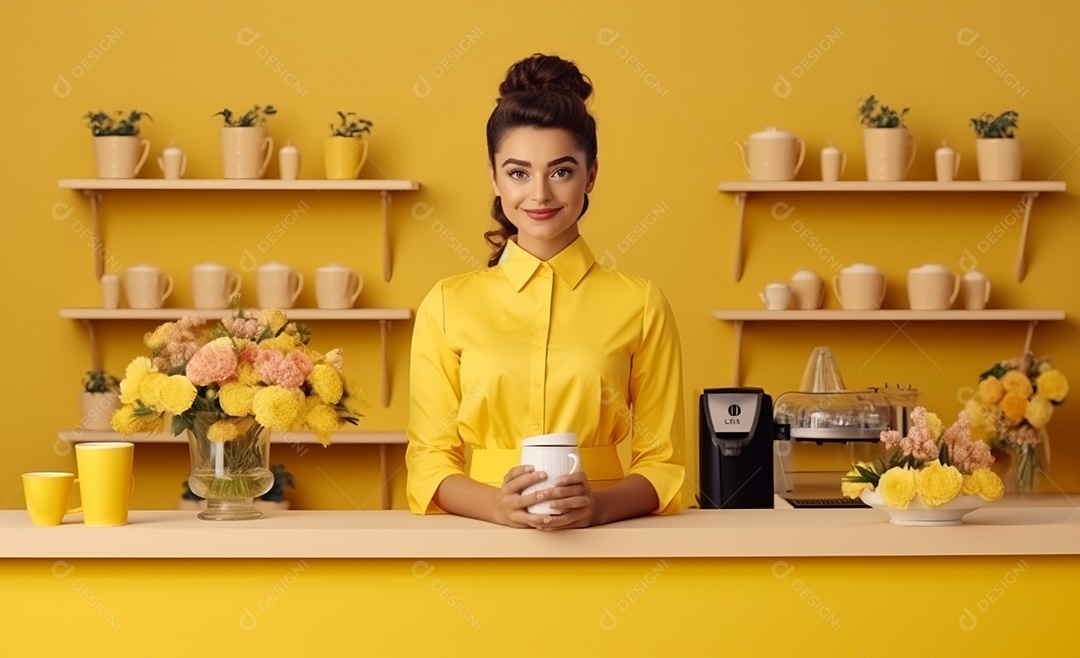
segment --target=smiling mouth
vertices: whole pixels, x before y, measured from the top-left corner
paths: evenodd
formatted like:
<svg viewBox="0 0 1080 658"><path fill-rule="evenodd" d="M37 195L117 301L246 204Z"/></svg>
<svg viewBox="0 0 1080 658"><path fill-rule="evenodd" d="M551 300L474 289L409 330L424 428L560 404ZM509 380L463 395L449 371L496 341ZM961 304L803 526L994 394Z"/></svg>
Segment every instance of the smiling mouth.
<svg viewBox="0 0 1080 658"><path fill-rule="evenodd" d="M522 209L525 214L534 220L545 220L550 219L556 215L561 210L558 208L546 208L544 209Z"/></svg>

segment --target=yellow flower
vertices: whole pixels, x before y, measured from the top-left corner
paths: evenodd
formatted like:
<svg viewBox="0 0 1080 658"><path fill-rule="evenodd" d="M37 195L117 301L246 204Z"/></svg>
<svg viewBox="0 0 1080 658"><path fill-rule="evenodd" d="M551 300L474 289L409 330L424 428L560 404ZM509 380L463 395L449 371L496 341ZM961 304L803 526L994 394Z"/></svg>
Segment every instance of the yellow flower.
<svg viewBox="0 0 1080 658"><path fill-rule="evenodd" d="M1061 371L1056 369L1050 369L1038 375L1035 381L1035 385L1039 393L1051 401L1060 403L1064 400L1069 390L1067 379Z"/></svg>
<svg viewBox="0 0 1080 658"><path fill-rule="evenodd" d="M259 382L258 375L253 365L247 362L239 364L236 375L236 383L246 386L256 386Z"/></svg>
<svg viewBox="0 0 1080 658"><path fill-rule="evenodd" d="M152 352L156 352L162 348L166 344L168 337L175 329L175 323L170 322L166 322L157 327L153 332L144 335L144 343Z"/></svg>
<svg viewBox="0 0 1080 658"><path fill-rule="evenodd" d="M191 407L197 394L196 388L186 376L180 375L175 375L167 377L160 390L160 403L164 410L175 415L181 414Z"/></svg>
<svg viewBox="0 0 1080 658"><path fill-rule="evenodd" d="M943 423L937 415L931 412L927 412L925 415L925 419L928 427L934 440L941 438L944 428Z"/></svg>
<svg viewBox="0 0 1080 658"><path fill-rule="evenodd" d="M159 412L164 410L162 403L162 394L163 388L169 377L163 373L157 372L152 372L146 374L142 379L139 389L138 397L145 405L154 409Z"/></svg>
<svg viewBox="0 0 1080 658"><path fill-rule="evenodd" d="M863 490L867 489L870 485L864 482L842 482L841 485L842 495L852 499L859 498Z"/></svg>
<svg viewBox="0 0 1080 658"><path fill-rule="evenodd" d="M1005 389L1000 380L993 376L989 376L980 381L978 387L980 400L987 405L993 405L998 404L1005 393Z"/></svg>
<svg viewBox="0 0 1080 658"><path fill-rule="evenodd" d="M343 398L342 402L347 411L356 415L361 416L364 408L368 405L369 401L366 392L363 388L357 387L350 385Z"/></svg>
<svg viewBox="0 0 1080 658"><path fill-rule="evenodd" d="M219 401L223 411L230 416L239 417L253 414L253 401L257 387L244 385L238 382L223 385L219 392Z"/></svg>
<svg viewBox="0 0 1080 658"><path fill-rule="evenodd" d="M303 403L303 395L299 391L291 390L280 386L274 385L261 388L254 395L252 406L256 421L261 425L278 430L287 429L297 418Z"/></svg>
<svg viewBox="0 0 1080 658"><path fill-rule="evenodd" d="M274 349L284 354L291 352L300 344L296 336L284 333L275 337L264 340L259 343L260 348Z"/></svg>
<svg viewBox="0 0 1080 658"><path fill-rule="evenodd" d="M309 345L301 344L298 348L306 355L313 364L323 363L325 360L325 356L316 350L311 348Z"/></svg>
<svg viewBox="0 0 1080 658"><path fill-rule="evenodd" d="M151 433L162 430L162 414L142 415L136 415L134 405L124 405L113 413L110 424L115 431L121 434Z"/></svg>
<svg viewBox="0 0 1080 658"><path fill-rule="evenodd" d="M323 363L314 366L311 373L307 378L313 390L324 403L331 405L338 404L343 394L343 385L339 373L330 365Z"/></svg>
<svg viewBox="0 0 1080 658"><path fill-rule="evenodd" d="M1041 395L1035 394L1028 402L1024 418L1030 425L1036 429L1041 429L1047 425L1053 413L1053 407L1050 401Z"/></svg>
<svg viewBox="0 0 1080 658"><path fill-rule="evenodd" d="M244 417L245 418L219 420L213 423L207 430L207 438L211 441L218 443L224 443L238 439L244 436L250 427L250 418Z"/></svg>
<svg viewBox="0 0 1080 658"><path fill-rule="evenodd" d="M968 475L963 476L962 493L969 495L977 495L987 501L999 500L1004 494L1004 486L999 476L987 468L981 468Z"/></svg>
<svg viewBox="0 0 1080 658"><path fill-rule="evenodd" d="M876 489L887 506L898 509L906 509L916 494L915 473L907 468L894 467L885 472L880 478Z"/></svg>
<svg viewBox="0 0 1080 658"><path fill-rule="evenodd" d="M1010 393L1015 393L1025 398L1030 397L1034 390L1032 383L1027 376L1018 370L1010 370L1001 378L1001 382L1007 394Z"/></svg>
<svg viewBox="0 0 1080 658"><path fill-rule="evenodd" d="M1024 418L1026 413L1028 404L1027 397L1018 393L1013 392L1009 392L1002 398L1001 407L1004 417L1013 424L1017 423Z"/></svg>
<svg viewBox="0 0 1080 658"><path fill-rule="evenodd" d="M142 356L134 358L126 369L124 378L120 385L121 393L120 398L122 403L127 404L134 404L139 398L141 384L143 379L148 373L157 372L157 368L153 366L152 361L147 357Z"/></svg>
<svg viewBox="0 0 1080 658"><path fill-rule="evenodd" d="M339 429L341 423L338 416L333 407L327 404L318 403L311 406L307 413L305 420L305 425L315 433L319 441L326 447L330 442L330 435Z"/></svg>
<svg viewBox="0 0 1080 658"><path fill-rule="evenodd" d="M934 461L920 469L915 476L916 491L928 507L933 508L950 501L958 495L961 489L963 481L963 475L953 466L944 466L938 461Z"/></svg>
<svg viewBox="0 0 1080 658"><path fill-rule="evenodd" d="M287 322L287 316L280 310L272 308L267 308L260 311L258 321L260 325L267 326L275 334L283 328Z"/></svg>

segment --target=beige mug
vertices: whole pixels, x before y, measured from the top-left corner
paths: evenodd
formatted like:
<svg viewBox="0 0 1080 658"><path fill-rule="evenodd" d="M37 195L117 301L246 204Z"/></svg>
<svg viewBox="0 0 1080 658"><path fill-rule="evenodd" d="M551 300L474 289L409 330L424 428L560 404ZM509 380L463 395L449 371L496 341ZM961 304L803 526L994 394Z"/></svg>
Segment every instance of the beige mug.
<svg viewBox="0 0 1080 658"><path fill-rule="evenodd" d="M364 285L362 277L348 268L340 265L330 264L316 269L315 274L316 304L319 309L351 309Z"/></svg>
<svg viewBox="0 0 1080 658"><path fill-rule="evenodd" d="M916 145L913 137L904 126L890 128L864 128L864 148L868 181L904 181L914 161L916 153Z"/></svg>
<svg viewBox="0 0 1080 658"><path fill-rule="evenodd" d="M791 290L795 307L800 310L813 310L821 308L824 300L825 289L822 279L814 272L807 270L801 270L794 273L788 285Z"/></svg>
<svg viewBox="0 0 1080 658"><path fill-rule="evenodd" d="M790 288L785 283L774 282L766 285L763 291L759 293L759 298L768 310L787 310L791 304L792 295Z"/></svg>
<svg viewBox="0 0 1080 658"><path fill-rule="evenodd" d="M187 155L180 149L173 146L169 146L163 150L162 154L158 161L159 166L162 170L165 179L173 180L182 178L186 171L188 160Z"/></svg>
<svg viewBox="0 0 1080 658"><path fill-rule="evenodd" d="M821 154L821 173L823 182L834 182L838 181L846 168L847 159L847 155L834 146L830 145L822 149Z"/></svg>
<svg viewBox="0 0 1080 658"><path fill-rule="evenodd" d="M110 526L125 525L128 521L131 494L134 488L133 467L134 444L129 442L95 442L76 444L75 448L84 518L84 524L92 526Z"/></svg>
<svg viewBox="0 0 1080 658"><path fill-rule="evenodd" d="M955 301L959 293L960 280L958 276L949 270L946 266L938 264L926 264L917 268L909 269L907 276L909 307L913 310L942 310L949 309Z"/></svg>
<svg viewBox="0 0 1080 658"><path fill-rule="evenodd" d="M542 471L546 473L546 479L523 490L521 495L526 495L554 487L556 479L576 472L581 469L576 432L546 434L528 438L522 442L521 461L522 465L532 465L537 472ZM549 500L528 506L528 511L533 514L559 515L563 511L553 509Z"/></svg>
<svg viewBox="0 0 1080 658"><path fill-rule="evenodd" d="M120 306L121 288L119 277L114 274L103 274L99 280L102 296L102 309L116 309Z"/></svg>
<svg viewBox="0 0 1080 658"><path fill-rule="evenodd" d="M963 294L963 304L965 309L972 310L980 310L985 309L988 303L991 289L991 283L983 273L976 271L971 271L964 274L962 278L961 286Z"/></svg>
<svg viewBox="0 0 1080 658"><path fill-rule="evenodd" d="M171 294L173 290L173 279L158 268L147 265L138 265L126 269L124 276L124 290L129 308L136 309L155 309L162 308L166 300Z"/></svg>
<svg viewBox="0 0 1080 658"><path fill-rule="evenodd" d="M842 269L839 275L833 278L833 289L843 309L848 310L874 310L880 308L886 292L886 281L884 276L875 266L864 264L855 264Z"/></svg>
<svg viewBox="0 0 1080 658"><path fill-rule="evenodd" d="M116 179L128 179L136 177L148 156L150 148L149 140L141 140L136 136L114 136L94 137L95 159L99 178Z"/></svg>
<svg viewBox="0 0 1080 658"><path fill-rule="evenodd" d="M22 474L22 480L27 510L32 522L39 526L56 526L61 524L65 515L82 511L82 507L69 508L73 487L78 481L73 473L59 472L33 472Z"/></svg>
<svg viewBox="0 0 1080 658"><path fill-rule="evenodd" d="M262 308L291 309L302 291L304 280L303 275L286 265L279 263L269 263L256 267L256 289L258 305Z"/></svg>
<svg viewBox="0 0 1080 658"><path fill-rule="evenodd" d="M282 180L294 180L298 179L300 170L300 151L295 147L288 143L280 149L278 155L279 175Z"/></svg>
<svg viewBox="0 0 1080 658"><path fill-rule="evenodd" d="M204 263L193 266L191 275L193 303L196 309L222 309L230 307L230 299L240 291L241 283L239 276L224 266L214 263Z"/></svg>
<svg viewBox="0 0 1080 658"><path fill-rule="evenodd" d="M273 140L267 133L265 126L246 126L244 127L221 127L221 138L224 174L225 179L257 179L263 177L273 153Z"/></svg>

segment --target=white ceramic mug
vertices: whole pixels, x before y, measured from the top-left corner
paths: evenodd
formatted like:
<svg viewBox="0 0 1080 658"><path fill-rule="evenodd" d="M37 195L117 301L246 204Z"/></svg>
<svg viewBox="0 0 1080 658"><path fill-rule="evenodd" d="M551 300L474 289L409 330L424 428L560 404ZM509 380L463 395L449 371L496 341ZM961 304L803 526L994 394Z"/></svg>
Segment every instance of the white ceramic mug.
<svg viewBox="0 0 1080 658"><path fill-rule="evenodd" d="M99 280L102 296L102 309L117 309L120 303L121 289L120 281L118 276L114 274L103 274Z"/></svg>
<svg viewBox="0 0 1080 658"><path fill-rule="evenodd" d="M291 309L298 298L303 287L304 279L302 274L281 263L268 263L257 267L256 274L256 288L258 304L262 308Z"/></svg>
<svg viewBox="0 0 1080 658"><path fill-rule="evenodd" d="M791 291L785 283L774 282L766 285L763 291L759 293L759 298L768 310L784 310L788 309L791 303L792 296Z"/></svg>
<svg viewBox="0 0 1080 658"><path fill-rule="evenodd" d="M315 274L316 302L319 309L345 309L352 308L363 286L363 281L362 277L348 268L337 264L330 264L316 269Z"/></svg>
<svg viewBox="0 0 1080 658"><path fill-rule="evenodd" d="M971 271L964 274L962 278L961 287L963 294L963 304L965 309L974 310L980 310L985 309L988 303L991 289L991 283L983 273L976 271Z"/></svg>
<svg viewBox="0 0 1080 658"><path fill-rule="evenodd" d="M239 276L222 265L214 263L203 263L192 267L191 280L193 301L195 309L223 309L229 307L231 298L240 291L241 283Z"/></svg>
<svg viewBox="0 0 1080 658"><path fill-rule="evenodd" d="M576 433L570 432L541 435L525 439L522 444L521 464L534 466L537 471L544 471L547 475L546 479L523 490L522 496L553 487L557 478L577 472L581 468ZM553 510L548 500L528 507L529 513L559 515L562 510Z"/></svg>
<svg viewBox="0 0 1080 658"><path fill-rule="evenodd" d="M173 279L158 268L147 265L137 265L126 269L124 276L124 288L129 309L155 309L162 308L166 300L171 294L173 290Z"/></svg>
<svg viewBox="0 0 1080 658"><path fill-rule="evenodd" d="M875 267L871 265L857 263L842 269L839 275L833 278L833 289L844 310L872 310L880 308L886 292L886 283L884 275Z"/></svg>
<svg viewBox="0 0 1080 658"><path fill-rule="evenodd" d="M181 149L171 146L164 149L161 156L158 160L159 167L161 168L165 179L173 180L182 178L186 171L188 160L187 156Z"/></svg>
<svg viewBox="0 0 1080 658"><path fill-rule="evenodd" d="M837 182L846 168L847 159L847 155L834 146L829 145L821 150L821 173L823 182Z"/></svg>
<svg viewBox="0 0 1080 658"><path fill-rule="evenodd" d="M822 279L814 272L807 270L801 270L794 273L788 285L791 290L795 308L802 310L812 310L819 309L823 303L825 290Z"/></svg>
<svg viewBox="0 0 1080 658"><path fill-rule="evenodd" d="M909 307L913 310L942 310L950 308L957 298L959 291L959 277L942 264L926 264L916 268L910 269L907 276Z"/></svg>

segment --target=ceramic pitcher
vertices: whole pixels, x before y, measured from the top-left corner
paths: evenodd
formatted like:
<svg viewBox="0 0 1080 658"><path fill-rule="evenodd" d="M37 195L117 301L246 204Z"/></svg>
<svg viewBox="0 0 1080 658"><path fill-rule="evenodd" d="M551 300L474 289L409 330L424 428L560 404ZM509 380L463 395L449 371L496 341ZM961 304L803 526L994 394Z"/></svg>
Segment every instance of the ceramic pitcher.
<svg viewBox="0 0 1080 658"><path fill-rule="evenodd" d="M751 134L747 143L737 143L743 158L744 165L752 180L769 181L785 181L794 180L803 163L805 155L805 141L789 133L773 127L768 127L763 131Z"/></svg>

